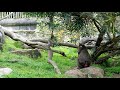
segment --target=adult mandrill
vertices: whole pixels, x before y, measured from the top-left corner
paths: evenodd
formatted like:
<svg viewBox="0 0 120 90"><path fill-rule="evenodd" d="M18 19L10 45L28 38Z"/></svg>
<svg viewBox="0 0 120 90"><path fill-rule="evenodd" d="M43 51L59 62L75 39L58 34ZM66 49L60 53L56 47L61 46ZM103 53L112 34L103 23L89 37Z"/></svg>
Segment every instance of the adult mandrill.
<svg viewBox="0 0 120 90"><path fill-rule="evenodd" d="M88 52L86 47L84 46L86 45L81 45L79 42L78 53L78 61L77 59L78 63L77 61L78 67L78 69L82 68L89 67L91 63L91 58L89 53Z"/></svg>

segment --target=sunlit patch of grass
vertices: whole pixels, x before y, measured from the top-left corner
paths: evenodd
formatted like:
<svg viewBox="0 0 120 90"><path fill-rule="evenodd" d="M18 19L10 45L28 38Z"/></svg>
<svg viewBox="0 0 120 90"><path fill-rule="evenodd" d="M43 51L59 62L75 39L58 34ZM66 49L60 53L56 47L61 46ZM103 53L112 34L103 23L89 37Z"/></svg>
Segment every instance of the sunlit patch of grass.
<svg viewBox="0 0 120 90"><path fill-rule="evenodd" d="M59 46L52 48L56 50L63 51L66 55L68 57L65 57L57 53L53 53L53 57L52 60L56 63L62 74L57 74L54 69L52 65L47 62L48 60L48 52L45 50L40 50L42 55L42 57L37 59L30 58L26 56L20 55L18 55L10 53L10 49L16 49L14 50L20 49L22 48L18 46L22 45L19 42L16 47L15 45L13 44L18 42L16 42L14 41L10 39L10 40L7 38L6 42L3 47L3 52L0 52L0 67L7 67L12 69L14 71L11 74L3 76L3 78L69 78L69 76L66 76L65 73L67 71L71 69L72 69L77 66L77 59L78 53L77 55L77 50L76 48L62 47L63 46L57 47ZM100 67L100 68L104 69L105 73L105 76L113 77L111 76L115 73L120 73L120 67L118 66L112 66L108 67L104 65L100 65L92 64L92 66ZM119 61L119 56L114 57L116 58L110 58L107 62L111 64L115 59L118 63ZM106 56L103 54L100 57ZM10 62L12 61L17 61L15 62Z"/></svg>
<svg viewBox="0 0 120 90"><path fill-rule="evenodd" d="M60 70L62 74L57 74L54 69L52 65L47 62L48 58L48 56L47 51L43 50L41 50L42 57L37 59L30 58L26 56L13 54L6 50L3 51L5 52L1 52L0 55L1 59L0 57L0 67L7 67L12 69L14 71L11 74L3 76L3 78L65 78L69 77L64 74L67 70L68 70L76 66L76 60L70 60L72 56L75 57L76 57L77 53L76 55L76 51L74 48L73 51L69 51L69 48L61 47L58 49L56 50L64 51L66 53L67 57L64 57L56 53L54 53L52 60L55 61L55 62ZM9 61L13 61L16 60L18 61L13 63ZM9 42L7 42L5 48L8 47L8 46L7 46ZM14 48L15 49L16 49L12 44L10 47Z"/></svg>

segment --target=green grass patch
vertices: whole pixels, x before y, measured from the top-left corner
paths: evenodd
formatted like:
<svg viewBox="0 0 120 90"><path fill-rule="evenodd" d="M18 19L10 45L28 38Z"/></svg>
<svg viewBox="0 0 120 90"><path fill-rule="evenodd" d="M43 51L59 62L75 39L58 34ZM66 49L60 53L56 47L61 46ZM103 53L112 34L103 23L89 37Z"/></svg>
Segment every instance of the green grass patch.
<svg viewBox="0 0 120 90"><path fill-rule="evenodd" d="M52 65L48 63L47 62L48 58L48 54L47 51L43 50L41 50L42 57L37 59L30 58L26 56L20 55L18 55L10 53L11 50L17 50L22 48L22 43L14 41L11 39L7 37L4 45L3 46L3 52L0 52L0 67L7 67L12 69L14 71L11 74L3 76L2 78L69 78L69 76L66 76L64 73L69 70L77 66L77 50L76 48L62 47L58 47L58 46L53 48L53 49L65 52L65 53L67 56L68 57L63 57L62 55L55 53L53 55L53 61L55 61L60 70L62 74L56 74L56 73ZM119 56L115 56L114 58L110 58L107 62L109 64L108 67L105 63L101 65L92 64L92 66L100 67L100 68L104 69L105 73L105 76L110 77L115 73L115 74L119 74L120 72L120 63ZM103 57L105 55L103 54L99 57ZM10 62L12 61L18 61L16 62ZM114 63L115 60L115 65Z"/></svg>
<svg viewBox="0 0 120 90"><path fill-rule="evenodd" d="M64 57L59 54L55 53L54 53L53 57L53 61L55 61L59 68L62 74L56 74L56 73L52 65L48 63L47 64L48 56L47 51L43 50L41 50L42 57L37 59L30 58L26 56L13 54L11 53L10 52L11 49L21 49L20 44L21 46L21 43L14 41L8 38L6 38L6 41L4 45L3 44L4 50L3 52L0 52L0 67L7 67L12 69L14 71L11 74L3 76L2 78L67 78L69 77L64 74L67 70L69 70L74 67L76 66L76 56L77 56L76 49L74 49L63 47L55 47L54 49L62 51L64 51L67 56L68 57ZM71 58L73 57L75 57L72 61ZM12 62L10 61L15 61L15 60L18 62Z"/></svg>

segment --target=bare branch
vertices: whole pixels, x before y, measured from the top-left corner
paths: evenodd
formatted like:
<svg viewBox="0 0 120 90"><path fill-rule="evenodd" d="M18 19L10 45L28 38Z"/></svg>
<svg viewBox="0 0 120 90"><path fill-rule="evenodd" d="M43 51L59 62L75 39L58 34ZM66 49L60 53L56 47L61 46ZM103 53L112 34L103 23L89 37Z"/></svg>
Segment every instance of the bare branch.
<svg viewBox="0 0 120 90"><path fill-rule="evenodd" d="M106 32L109 39L110 40L112 40L112 38L109 32L108 33L108 29Z"/></svg>
<svg viewBox="0 0 120 90"><path fill-rule="evenodd" d="M94 24L100 33L101 33L101 29L97 24L97 23L101 26L99 22L97 20L93 19L92 19Z"/></svg>

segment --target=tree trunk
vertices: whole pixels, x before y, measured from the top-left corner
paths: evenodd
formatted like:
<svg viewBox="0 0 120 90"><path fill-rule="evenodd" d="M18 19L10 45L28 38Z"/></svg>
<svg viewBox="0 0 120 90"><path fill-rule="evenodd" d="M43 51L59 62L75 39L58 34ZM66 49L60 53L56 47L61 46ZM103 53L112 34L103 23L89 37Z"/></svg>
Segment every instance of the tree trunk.
<svg viewBox="0 0 120 90"><path fill-rule="evenodd" d="M54 68L56 72L56 73L61 74L61 73L57 65L53 60L52 62L53 52L50 47L51 45L51 41L48 41L48 49L49 47L48 54L48 63L50 63Z"/></svg>

